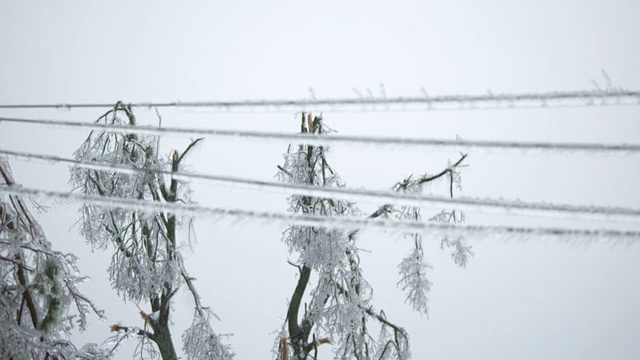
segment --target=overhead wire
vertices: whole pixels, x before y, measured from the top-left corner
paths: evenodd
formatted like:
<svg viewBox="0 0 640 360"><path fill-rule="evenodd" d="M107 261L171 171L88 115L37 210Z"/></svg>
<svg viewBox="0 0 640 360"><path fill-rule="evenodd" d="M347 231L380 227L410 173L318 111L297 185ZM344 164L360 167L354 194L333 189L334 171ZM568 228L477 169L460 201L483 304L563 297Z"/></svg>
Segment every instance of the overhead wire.
<svg viewBox="0 0 640 360"><path fill-rule="evenodd" d="M579 106L600 105L629 105L640 103L640 92L611 88L605 90L512 94L459 95L408 97L387 97L281 100L212 101L198 102L141 102L128 104L133 107L146 107L205 108L222 111L238 108L257 109L269 107L298 109L309 106L350 107L357 111L372 107L397 105L402 106L411 105L426 106L426 110L441 106L462 108L492 104L498 107L510 107L522 104L549 106L571 103ZM534 142L446 140L333 135L321 136L309 134L272 133L256 131L223 130L188 128L150 127L118 125L89 124L81 122L0 117L0 121L28 124L35 124L159 135L175 134L269 140L279 140L316 145L335 144L358 144L404 146L416 146L485 149L502 149L556 151L610 152L635 153L640 152L640 144L564 143ZM461 206L475 206L508 211L533 211L608 217L612 216L637 217L640 210L618 207L573 206L569 205L514 202L494 200L414 196L414 195L340 188L326 189L221 176L156 171L163 174L190 179L201 179L258 188L265 188L288 192L301 192L331 196L357 196L412 203L432 203ZM575 234L589 236L611 235L617 236L638 236L633 232L618 232L609 230L553 229L537 229L504 227L464 226L468 229L481 229L509 233L560 235ZM124 171L142 171L134 168L125 169L117 165L82 162L45 155L0 151L4 154L42 160L66 162L88 168ZM53 108L62 109L110 107L114 104L100 103L70 104L12 104L0 105L0 109L22 109ZM251 212L240 210L209 208L197 209L214 214L234 216L247 216L268 219L274 216L282 221L298 216ZM85 195L58 193L32 189L10 190L21 191L25 194L82 200L91 203L111 202L115 200L93 199ZM170 204L145 203L143 208L174 205ZM312 225L320 219L296 219ZM119 203L119 206L142 206L141 204ZM446 228L447 224L436 224L441 227ZM179 210L188 212L192 208Z"/></svg>
<svg viewBox="0 0 640 360"><path fill-rule="evenodd" d="M323 145L350 144L401 147L429 147L455 149L475 149L498 150L529 151L578 152L597 152L631 154L640 153L640 144L575 143L559 142L531 142L455 139L457 140L387 137L360 136L332 134L328 135L304 134L297 134L274 132L193 128L142 126L90 123L76 121L28 119L20 118L0 117L0 123L5 122L24 124L34 124L79 129L86 129L113 132L122 132L155 135L161 136L167 134L254 140L273 140L322 146Z"/></svg>
<svg viewBox="0 0 640 360"><path fill-rule="evenodd" d="M471 109L481 106L488 106L493 108L512 107L535 104L542 107L567 104L584 106L597 105L624 105L640 103L640 91L627 90L615 88L589 90L544 92L534 93L514 93L494 94L490 91L484 94L472 95L455 94L451 95L429 96L426 92L419 96L407 96L387 97L384 93L381 97L365 96L338 98L262 100L216 101L182 101L160 102L133 102L128 105L133 107L152 108L206 108L211 111L228 111L236 109L273 109L279 111L302 110L307 107L338 108L360 111L383 110L393 107L418 107L423 110L427 110L439 108L453 108L462 109L466 106ZM0 109L62 109L85 108L104 108L113 107L114 103L89 102L91 103L27 104L0 104Z"/></svg>
<svg viewBox="0 0 640 360"><path fill-rule="evenodd" d="M125 165L72 159L55 156L5 150L0 149L0 154L16 158L31 159L68 164L92 170L107 170L124 173L135 174L143 172L173 176L177 180L187 181L194 180L204 180L218 183L229 186L239 186L255 190L268 190L280 192L292 195L301 195L335 197L353 197L375 201L380 201L418 206L442 207L455 206L459 210L478 210L511 214L532 214L540 216L562 215L589 219L612 220L638 220L640 216L640 209L620 207L586 206L549 203L529 203L525 202L490 199L467 198L461 197L456 198L419 194L402 193L387 191L379 191L364 189L353 189L342 187L320 187L302 184L296 184L266 181L227 176L182 172L174 172L161 169L146 169Z"/></svg>
<svg viewBox="0 0 640 360"><path fill-rule="evenodd" d="M528 236L538 238L552 237L569 238L573 240L588 239L631 240L635 241L640 240L640 231L629 230L591 229L581 229L558 227L532 227L477 225L466 225L436 222L424 222L395 220L386 218L332 217L304 214L288 214L238 209L220 208L178 203L164 203L134 199L98 196L43 190L13 186L0 186L0 194L19 196L45 197L73 201L100 206L138 211L160 211L193 216L226 217L242 220L249 219L307 226L331 227L351 229L366 228L415 232L431 231L458 234L473 234L477 237L484 236L494 238L502 236Z"/></svg>

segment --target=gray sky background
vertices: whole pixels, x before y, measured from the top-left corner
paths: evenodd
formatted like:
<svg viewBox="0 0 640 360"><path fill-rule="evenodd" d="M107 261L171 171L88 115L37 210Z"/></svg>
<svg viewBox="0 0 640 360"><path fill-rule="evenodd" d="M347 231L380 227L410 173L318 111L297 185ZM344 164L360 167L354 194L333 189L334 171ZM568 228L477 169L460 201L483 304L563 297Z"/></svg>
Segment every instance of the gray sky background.
<svg viewBox="0 0 640 360"><path fill-rule="evenodd" d="M593 81L606 88L603 68L617 88L640 89L639 1L379 1L89 2L33 2L3 1L0 5L0 103L47 103L304 98L312 87L318 98L354 96L353 87L379 95L383 83L388 96L419 95L422 87L430 94L469 94L594 89ZM398 235L368 230L360 239L362 247L372 251L363 258L365 275L375 287L374 304L410 332L414 358L638 359L637 339L640 332L640 250L637 245L615 245L605 241L585 244L530 239L482 240L467 237L476 254L466 269L457 268L435 238L425 241L426 258L433 264L430 318L413 313L396 287L398 263L412 246ZM285 319L287 300L295 286L296 270L285 263L289 255L280 238L284 225L196 219L198 240L187 262L204 299L223 319L213 325L217 331L228 334L239 359L269 359L275 334ZM560 141L638 143L640 106L507 110L407 112L333 112L323 108L325 122L342 134L485 140ZM463 174L463 196L485 197L566 203L637 207L640 200L640 160L638 156L472 151ZM125 304L111 291L106 274L110 253L90 250L72 225L76 222L78 203L45 202L52 210L38 217L55 247L78 254L82 272L93 278L83 288L107 313L109 323L94 322L88 332L77 336L78 343L99 342L109 336L108 323L142 324L134 304ZM408 174L440 171L458 152L421 149L335 146L331 160L349 186L384 190ZM189 160L192 171L272 180L287 143L208 139ZM299 129L293 113L222 114L181 109L162 109L163 125L294 132ZM0 148L70 157L87 135L84 131L0 123ZM281 211L287 207L283 195L193 183L194 199L204 205ZM25 186L67 191L67 166L12 160L14 177ZM468 212L469 223L484 224L563 225L639 229L639 224L580 222L569 219L527 218ZM90 121L104 113L101 109L64 111L2 110L0 115ZM182 292L174 313L176 341L189 322L191 298ZM171 137L162 139L162 149L183 148L189 139ZM155 112L141 108L137 113L143 123L156 124ZM331 358L330 346L322 349L321 358ZM119 353L122 359L130 355L130 346ZM365 211L377 204L360 203ZM424 209L425 217L440 209Z"/></svg>

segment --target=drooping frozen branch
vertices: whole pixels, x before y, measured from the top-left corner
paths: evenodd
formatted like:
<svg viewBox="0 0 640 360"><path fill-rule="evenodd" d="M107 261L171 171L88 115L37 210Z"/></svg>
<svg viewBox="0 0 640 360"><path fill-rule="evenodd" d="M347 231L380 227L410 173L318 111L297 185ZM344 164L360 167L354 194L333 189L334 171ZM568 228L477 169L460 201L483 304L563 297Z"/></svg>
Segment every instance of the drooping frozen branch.
<svg viewBox="0 0 640 360"><path fill-rule="evenodd" d="M125 173L109 169L84 169L79 166L73 166L71 181L84 196L99 196L105 199L135 199L149 205L141 209L113 208L85 202L83 209L82 233L94 247L113 247L114 251L109 272L114 289L124 298L136 302L148 302L151 309L150 314L140 309L145 327L139 331L130 331L136 327L113 325L112 329L127 336L138 335L140 340L138 348L140 354L159 352L164 360L178 359L170 328L173 297L182 285L186 284L194 299L195 309L192 326L182 335L187 359L230 359L234 355L211 328L209 316L212 312L203 305L192 279L185 269L180 250L181 244L178 234L182 221L175 212L167 209L153 209L153 204L169 207L178 203L186 205L190 204L188 184L175 176L180 170L182 162L202 139L193 140L182 153L174 150L166 160L158 155L158 142L156 137L93 131L76 152L76 159L80 162L88 160L138 169ZM131 108L119 102L116 106L98 119L97 123L132 127L136 126L136 119ZM210 349L204 353L193 350L193 346Z"/></svg>
<svg viewBox="0 0 640 360"><path fill-rule="evenodd" d="M88 315L92 313L102 318L104 314L91 300L80 292L76 286L86 279L78 275L75 256L53 250L43 231L20 196L0 194L0 305L0 358L6 359L31 358L83 358L89 355L83 349L78 349L69 339L71 329L76 323L81 331L86 328ZM0 157L0 188L14 187L18 186L13 179L6 159ZM106 357L104 349L96 348L93 355Z"/></svg>
<svg viewBox="0 0 640 360"><path fill-rule="evenodd" d="M335 358L382 359L408 359L410 355L407 332L401 327L388 320L384 312L375 312L371 303L373 289L368 282L363 278L357 241L359 229L344 230L327 226L301 225L291 225L283 234L283 239L293 253L298 254L298 261L290 263L299 269L299 275L295 289L288 305L286 325L288 332L282 329L277 344L279 358L284 359L291 355L296 359L315 358L320 339L331 339L334 346ZM285 163L279 169L278 177L287 183L328 188L340 188L345 185L337 173L327 162L328 148L312 145L300 145L285 154ZM417 311L427 313L427 294L431 284L427 278L425 270L428 266L422 255L421 234L408 233L417 250L401 266L401 280L399 284L409 294L407 299ZM304 194L290 196L289 201L289 212L345 220L361 217L361 213L353 204L347 201ZM424 185L442 178L448 178L450 194L453 197L453 185L460 182L458 171L467 155L461 153L461 158L436 175L425 175L417 178L409 177L394 186L395 192L408 193L421 193ZM377 218L393 216L401 220L420 221L419 209L415 207L396 207L386 203L367 217L374 222ZM322 135L327 132L321 117L302 114L301 132ZM312 272L318 275L317 284L306 294ZM378 340L370 335L372 328L380 328ZM309 302L303 304L304 296L310 296ZM393 336L387 330L392 329Z"/></svg>

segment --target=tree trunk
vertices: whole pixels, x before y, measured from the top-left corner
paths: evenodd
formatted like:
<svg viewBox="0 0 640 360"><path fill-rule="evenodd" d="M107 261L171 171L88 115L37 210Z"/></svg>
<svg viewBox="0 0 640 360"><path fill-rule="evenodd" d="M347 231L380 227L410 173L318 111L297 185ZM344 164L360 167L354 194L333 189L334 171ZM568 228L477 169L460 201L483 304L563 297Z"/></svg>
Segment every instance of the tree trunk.
<svg viewBox="0 0 640 360"><path fill-rule="evenodd" d="M299 310L301 305L301 301L304 294L311 275L311 268L305 265L301 270L300 277L289 306L288 317L288 323L289 333L294 355L292 359L306 359L307 355L307 351L305 351L305 345L308 340L309 332L304 325L300 326L298 323Z"/></svg>
<svg viewBox="0 0 640 360"><path fill-rule="evenodd" d="M172 340L170 330L168 326L159 326L155 331L153 339L156 343L160 352L161 356L163 360L177 360L177 356Z"/></svg>

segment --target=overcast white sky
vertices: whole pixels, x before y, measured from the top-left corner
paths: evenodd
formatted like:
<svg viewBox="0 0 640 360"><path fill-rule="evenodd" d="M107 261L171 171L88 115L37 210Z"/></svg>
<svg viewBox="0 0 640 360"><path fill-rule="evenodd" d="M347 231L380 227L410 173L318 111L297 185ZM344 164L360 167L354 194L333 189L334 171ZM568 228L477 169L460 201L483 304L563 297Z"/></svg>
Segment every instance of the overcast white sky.
<svg viewBox="0 0 640 360"><path fill-rule="evenodd" d="M617 87L640 90L639 1L342 1L126 2L1 2L0 7L0 103L45 103L304 98L312 87L318 97L354 96L353 87L378 94L383 83L388 96L419 95L422 87L430 94L466 94L593 89L592 79L606 87L603 68ZM457 268L435 238L425 244L426 256L433 265L430 318L414 314L395 285L398 279L396 266L412 245L393 235L369 231L361 237L361 246L372 251L363 260L365 274L375 287L374 303L410 332L414 358L541 359L634 359L640 357L637 341L640 331L640 247L598 242L583 246L536 239L504 241L468 239L476 254L466 269ZM198 243L187 261L203 297L222 318L215 330L235 335L229 339L240 359L269 359L274 335L284 320L287 301L295 286L296 270L285 263L289 254L279 238L284 227L278 224L216 222L197 218ZM557 141L640 143L639 106L508 110L409 112L332 112L322 108L326 124L346 135L388 135L447 139ZM640 202L640 158L636 155L553 154L471 151L460 195L564 203L637 207ZM384 190L409 173L439 172L458 152L335 146L332 161L349 186ZM81 270L93 279L83 288L107 312L108 322L140 323L134 304L124 304L110 289L106 271L110 253L90 250L73 226L79 204L44 202L53 207L39 218L54 246L80 255ZM287 144L209 139L189 158L192 171L272 180ZM219 114L163 109L163 125L296 132L299 126L292 113ZM0 123L0 148L70 157L87 135L82 131ZM194 183L194 199L205 205L281 211L287 206L283 195L214 187L205 183ZM67 166L12 160L15 179L27 186L67 191ZM483 224L572 225L639 229L638 224L589 224L568 219L518 218L468 212L469 222ZM102 109L69 111L1 110L0 115L91 121L103 113ZM190 300L186 293L179 296L175 311L176 340L190 317ZM87 333L78 336L78 342L100 342L109 335L107 324L95 321ZM188 139L176 137L161 140L164 151L186 146ZM155 123L155 112L141 108L137 113L143 123ZM325 347L320 358L331 358L330 347ZM366 211L376 204L361 203Z"/></svg>

